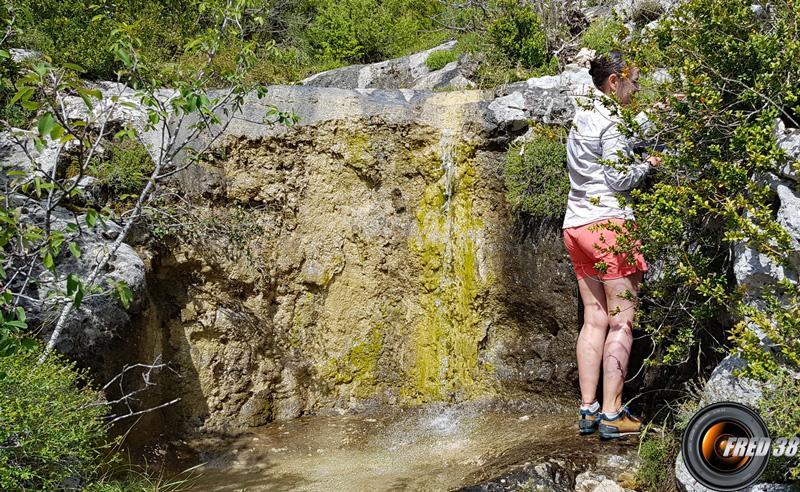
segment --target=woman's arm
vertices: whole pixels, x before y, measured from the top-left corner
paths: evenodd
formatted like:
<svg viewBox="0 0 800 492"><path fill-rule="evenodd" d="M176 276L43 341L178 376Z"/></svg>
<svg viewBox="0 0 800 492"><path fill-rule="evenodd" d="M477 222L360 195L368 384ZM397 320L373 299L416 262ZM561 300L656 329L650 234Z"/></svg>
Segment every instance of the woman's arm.
<svg viewBox="0 0 800 492"><path fill-rule="evenodd" d="M645 175L651 166L651 159L644 161L633 160L625 170L618 170L613 166L607 164L603 166L604 178L610 189L620 192L629 190L637 185ZM613 163L618 162L622 159L633 159L634 155L627 138L617 130L616 124L611 124L601 135L602 159Z"/></svg>

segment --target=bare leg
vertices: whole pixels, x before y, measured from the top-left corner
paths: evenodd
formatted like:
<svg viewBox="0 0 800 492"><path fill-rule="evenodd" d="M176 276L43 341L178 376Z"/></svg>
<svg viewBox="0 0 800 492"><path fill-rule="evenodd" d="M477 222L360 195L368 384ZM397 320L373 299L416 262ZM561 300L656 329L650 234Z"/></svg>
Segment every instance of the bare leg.
<svg viewBox="0 0 800 492"><path fill-rule="evenodd" d="M624 381L627 371L632 342L632 329L635 313L638 288L642 278L642 273L638 272L626 277L604 281L608 314L609 331L605 341L603 356L603 401L602 412L607 413L615 413L621 408L621 399Z"/></svg>
<svg viewBox="0 0 800 492"><path fill-rule="evenodd" d="M606 308L606 296L603 285L596 277L586 277L577 281L584 308L584 322L578 338L576 350L582 403L590 404L596 401L597 386L599 381L604 342L608 325L608 316Z"/></svg>

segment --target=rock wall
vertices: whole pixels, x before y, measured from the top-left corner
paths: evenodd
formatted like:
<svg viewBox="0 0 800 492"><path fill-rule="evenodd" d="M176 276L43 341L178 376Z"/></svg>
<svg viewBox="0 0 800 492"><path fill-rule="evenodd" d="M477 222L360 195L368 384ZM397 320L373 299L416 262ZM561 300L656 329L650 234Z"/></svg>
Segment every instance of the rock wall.
<svg viewBox="0 0 800 492"><path fill-rule="evenodd" d="M266 99L248 96L242 112L233 119L207 160L176 175L158 192L165 214L129 238L140 258L134 291L139 294L130 322L92 324L92 343L82 342L85 323L76 317L65 331L59 348L110 375L125 363L152 361L160 355L175 371L161 373L161 394L151 394L155 404L180 396L181 402L162 411L160 428L180 430L235 430L313 412L344 410L375 404L409 404L482 398L529 399L535 394L547 395L551 404L573 397L577 387L574 346L579 324L576 285L558 233L525 234L506 204L502 167L508 141L524 132L530 120L565 124L575 111L571 96L584 90L590 77L577 65L560 76L535 79L496 90L437 92L403 89L346 89L311 85L270 87ZM154 156L162 142L161 128L148 129L133 90L102 82L97 88L131 103L114 111L111 118L131 123ZM297 114L301 121L292 128L259 123L271 107ZM76 97L69 108L77 117L88 111ZM49 160L48 146L39 158Z"/></svg>
<svg viewBox="0 0 800 492"><path fill-rule="evenodd" d="M180 366L181 376L167 386L184 397L181 404L169 417L202 429L235 428L327 409L347 409L368 403L409 404L438 400L453 401L537 391L569 396L576 380L572 351L578 328L576 288L557 234L523 240L505 203L502 176L503 151L452 126L438 127L412 120L392 123L374 115L306 124L276 136L228 138L211 159L172 183L190 214L184 219L202 225L173 236L149 259L150 312L138 355L144 358L159 353Z"/></svg>

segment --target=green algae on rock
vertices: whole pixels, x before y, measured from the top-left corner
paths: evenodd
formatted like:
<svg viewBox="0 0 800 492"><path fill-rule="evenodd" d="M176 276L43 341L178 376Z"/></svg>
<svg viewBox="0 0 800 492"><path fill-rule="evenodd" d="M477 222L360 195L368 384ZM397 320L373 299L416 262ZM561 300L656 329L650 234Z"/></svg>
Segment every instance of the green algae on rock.
<svg viewBox="0 0 800 492"><path fill-rule="evenodd" d="M454 146L446 139L442 140L442 157L437 179L426 187L416 213L417 236L409 239L409 248L417 258L422 291L419 296L419 303L423 314L413 333L413 345L416 352L410 387L404 388L405 395L419 401L443 400L452 396L469 397L486 391L488 387L482 380L483 373L478 361L479 342L486 336L477 307L481 290L488 283L479 276L476 260L477 240L483 223L473 213L473 192L477 172L474 165L475 147L464 142Z"/></svg>
<svg viewBox="0 0 800 492"><path fill-rule="evenodd" d="M351 390L353 395L358 398L365 398L374 394L380 386L377 377L377 366L383 345L383 338L378 325L370 333L368 339L358 342L342 357L331 359L321 368L320 373L321 378L333 384L352 384Z"/></svg>

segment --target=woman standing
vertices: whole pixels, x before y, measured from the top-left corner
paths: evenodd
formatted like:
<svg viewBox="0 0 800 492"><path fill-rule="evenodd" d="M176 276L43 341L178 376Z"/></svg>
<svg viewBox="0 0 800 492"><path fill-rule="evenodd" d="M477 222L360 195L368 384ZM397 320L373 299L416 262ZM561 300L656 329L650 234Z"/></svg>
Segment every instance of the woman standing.
<svg viewBox="0 0 800 492"><path fill-rule="evenodd" d="M630 260L628 254L609 251L615 246L617 233L625 231L625 223L633 219L632 209L620 205L616 195L624 195L640 182L650 168L660 165L660 158L652 157L643 162L634 161L622 171L608 164L633 155L629 142L617 129L619 121L601 100L595 100L591 108L577 110L567 142L567 158L571 186L563 227L564 241L574 267L584 308L584 321L577 343L577 357L582 403L579 413L579 429L581 434L590 434L598 430L601 438L607 439L640 432L641 423L622 405L621 398L632 342L632 330L639 284L647 267L643 257L636 251ZM604 94L602 100L614 95L621 105L631 104L631 95L639 89L637 67L626 64L621 53L612 52L592 60L590 72L595 86ZM602 369L603 382L602 412L595 395Z"/></svg>

